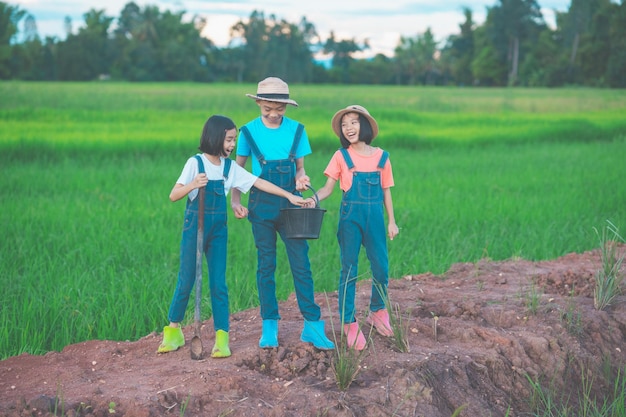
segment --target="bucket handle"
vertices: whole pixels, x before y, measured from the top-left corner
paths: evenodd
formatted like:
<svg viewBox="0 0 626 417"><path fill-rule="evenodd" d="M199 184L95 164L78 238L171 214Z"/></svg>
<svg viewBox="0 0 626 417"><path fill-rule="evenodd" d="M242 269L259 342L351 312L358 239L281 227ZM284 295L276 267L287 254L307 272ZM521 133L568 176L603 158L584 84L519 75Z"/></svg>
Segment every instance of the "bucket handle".
<svg viewBox="0 0 626 417"><path fill-rule="evenodd" d="M318 208L319 206L319 198L317 194L317 192L310 184L306 186L308 187L307 188L314 192L314 196L315 204L315 208Z"/></svg>

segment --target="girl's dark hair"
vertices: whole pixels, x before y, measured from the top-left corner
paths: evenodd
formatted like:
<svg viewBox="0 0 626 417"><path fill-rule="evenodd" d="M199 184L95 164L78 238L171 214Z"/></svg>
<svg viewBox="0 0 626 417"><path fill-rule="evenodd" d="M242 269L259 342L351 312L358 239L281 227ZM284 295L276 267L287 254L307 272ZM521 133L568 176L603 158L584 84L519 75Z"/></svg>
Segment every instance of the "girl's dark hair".
<svg viewBox="0 0 626 417"><path fill-rule="evenodd" d="M366 117L359 113L358 115L359 119L360 126L359 137L359 141L364 142L369 145L373 139L373 131L371 125L369 121ZM347 148L350 146L350 142L346 139L342 130L340 133L340 141L343 148Z"/></svg>
<svg viewBox="0 0 626 417"><path fill-rule="evenodd" d="M236 129L235 123L228 117L220 115L213 115L205 122L200 140L199 150L213 156L227 156L224 152L224 142L227 129L228 130Z"/></svg>

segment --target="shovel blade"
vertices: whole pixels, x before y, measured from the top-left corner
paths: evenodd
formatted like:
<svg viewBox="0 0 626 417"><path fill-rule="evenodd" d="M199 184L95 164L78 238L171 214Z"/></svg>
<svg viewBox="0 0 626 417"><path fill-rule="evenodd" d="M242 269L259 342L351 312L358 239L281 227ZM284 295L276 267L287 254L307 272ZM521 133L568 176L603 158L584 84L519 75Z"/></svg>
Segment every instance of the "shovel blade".
<svg viewBox="0 0 626 417"><path fill-rule="evenodd" d="M203 349L202 342L200 337L196 335L194 335L191 341L191 359L194 360L201 360L203 355Z"/></svg>

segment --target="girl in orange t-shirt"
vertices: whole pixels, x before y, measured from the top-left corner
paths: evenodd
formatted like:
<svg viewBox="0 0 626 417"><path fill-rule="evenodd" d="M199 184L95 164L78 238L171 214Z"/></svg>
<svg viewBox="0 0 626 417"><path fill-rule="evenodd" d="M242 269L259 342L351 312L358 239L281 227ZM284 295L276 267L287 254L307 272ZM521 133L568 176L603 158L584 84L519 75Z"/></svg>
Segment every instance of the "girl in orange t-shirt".
<svg viewBox="0 0 626 417"><path fill-rule="evenodd" d="M378 133L378 124L365 108L359 105L351 105L335 113L332 119L332 128L339 138L342 146L333 156L324 172L328 181L317 193L319 200L327 198L332 192L338 180L343 193L337 236L341 254L341 268L339 284L339 310L344 333L347 338L348 346L357 350L364 350L366 341L355 318L355 295L360 247L364 246L371 265L373 278L369 310L367 321L383 336L393 336L387 308L388 258L386 235L392 240L398 235L399 230L395 220L391 192L390 188L394 185L392 170L387 151L370 145ZM385 231L384 210L387 214L388 225Z"/></svg>

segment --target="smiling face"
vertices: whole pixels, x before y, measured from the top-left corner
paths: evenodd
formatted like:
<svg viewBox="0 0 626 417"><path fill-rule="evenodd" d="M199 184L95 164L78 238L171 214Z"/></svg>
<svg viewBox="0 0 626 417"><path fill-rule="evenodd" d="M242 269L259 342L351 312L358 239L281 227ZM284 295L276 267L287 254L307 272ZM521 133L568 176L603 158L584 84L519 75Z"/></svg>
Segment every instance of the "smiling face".
<svg viewBox="0 0 626 417"><path fill-rule="evenodd" d="M360 128L360 124L359 115L356 113L346 113L342 118L341 122L341 126L342 132L344 136L348 141L351 144L357 143L359 140Z"/></svg>
<svg viewBox="0 0 626 417"><path fill-rule="evenodd" d="M237 128L232 128L234 129L226 130L223 145L224 156L228 158L235 148L237 136Z"/></svg>
<svg viewBox="0 0 626 417"><path fill-rule="evenodd" d="M276 128L280 126L284 115L286 111L286 104L284 103L274 102L262 100L257 100L257 103L261 110L262 121L266 127L272 128Z"/></svg>

